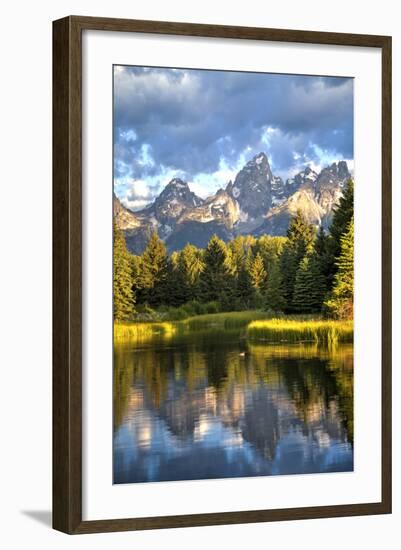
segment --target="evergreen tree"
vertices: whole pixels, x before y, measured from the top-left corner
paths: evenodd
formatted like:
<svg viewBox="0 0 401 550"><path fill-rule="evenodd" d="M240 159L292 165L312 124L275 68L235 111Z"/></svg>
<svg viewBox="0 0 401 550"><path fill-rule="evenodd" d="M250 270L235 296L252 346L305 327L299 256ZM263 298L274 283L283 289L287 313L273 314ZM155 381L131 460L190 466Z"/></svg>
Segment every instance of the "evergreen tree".
<svg viewBox="0 0 401 550"><path fill-rule="evenodd" d="M318 259L315 253L303 257L296 274L293 299L293 310L302 313L311 313L320 312L325 294L325 277L320 273Z"/></svg>
<svg viewBox="0 0 401 550"><path fill-rule="evenodd" d="M265 309L270 310L276 311L276 312L285 310L286 306L284 295L283 297L282 278L279 263L277 262L272 265L272 266L267 279L267 283L265 297Z"/></svg>
<svg viewBox="0 0 401 550"><path fill-rule="evenodd" d="M167 265L166 295L164 303L161 305L167 305L175 307L178 307L189 301L189 295L184 274L179 265L179 253L173 253L169 259Z"/></svg>
<svg viewBox="0 0 401 550"><path fill-rule="evenodd" d="M203 268L203 264L201 251L191 244L187 244L180 252L175 252L171 255L168 281L169 293L169 304L173 306L178 306L190 301L198 299L200 293L199 288L199 282L200 274Z"/></svg>
<svg viewBox="0 0 401 550"><path fill-rule="evenodd" d="M315 230L313 226L308 224L301 212L299 210L296 215L291 219L287 232L287 240L284 245L280 258L280 267L283 284L283 293L286 304L286 310L291 312L293 299L295 280L297 271L301 261L312 250L315 237Z"/></svg>
<svg viewBox="0 0 401 550"><path fill-rule="evenodd" d="M204 252L204 268L200 275L200 287L202 300L206 302L211 301L221 301L226 298L232 285L233 279L230 273L230 269L227 263L227 249L225 243L214 234L210 240Z"/></svg>
<svg viewBox="0 0 401 550"><path fill-rule="evenodd" d="M199 283L200 275L204 267L201 251L191 244L187 244L180 253L178 267L182 272L186 287L189 300L197 299L199 295Z"/></svg>
<svg viewBox="0 0 401 550"><path fill-rule="evenodd" d="M151 306L156 306L167 303L169 299L168 294L168 279L169 269L167 252L163 240L162 242L155 231L151 237L145 250L142 256L140 280L139 284L138 297L140 297L141 303L147 303Z"/></svg>
<svg viewBox="0 0 401 550"><path fill-rule="evenodd" d="M353 317L354 280L354 223L352 218L348 225L347 230L341 238L341 252L336 262L337 268L337 272L335 276L333 289L330 297L325 304L328 310L334 317L342 319L348 319Z"/></svg>
<svg viewBox="0 0 401 550"><path fill-rule="evenodd" d="M316 238L314 245L314 251L318 259L321 269L322 274L326 274L329 268L329 237L326 233L322 225L320 225Z"/></svg>
<svg viewBox="0 0 401 550"><path fill-rule="evenodd" d="M338 267L336 262L341 252L341 239L348 227L353 217L354 209L354 184L351 178L347 183L343 196L341 197L337 206L335 207L332 221L329 232L329 237L327 245L327 276L328 288L331 289L333 285L335 275Z"/></svg>
<svg viewBox="0 0 401 550"><path fill-rule="evenodd" d="M329 236L325 232L321 224L314 245L314 251L319 272L324 278L324 282L325 294L329 287L329 283L331 268L331 257L329 249Z"/></svg>
<svg viewBox="0 0 401 550"><path fill-rule="evenodd" d="M262 235L256 242L253 248L254 254L260 253L263 259L265 269L267 273L268 273L281 254L283 247L286 241L286 237L280 236Z"/></svg>
<svg viewBox="0 0 401 550"><path fill-rule="evenodd" d="M236 290L236 294L238 301L240 309L248 309L252 306L254 298L255 291L254 290L249 272L244 264L240 269L237 279Z"/></svg>
<svg viewBox="0 0 401 550"><path fill-rule="evenodd" d="M142 270L141 267L142 260L141 256L137 256L132 254L129 254L131 269L131 275L132 289L135 295L140 283L140 275Z"/></svg>
<svg viewBox="0 0 401 550"><path fill-rule="evenodd" d="M113 303L114 319L117 321L122 321L130 319L134 311L134 306L135 302L134 295L132 288L132 277L130 256L127 250L124 234L114 222L113 233Z"/></svg>
<svg viewBox="0 0 401 550"><path fill-rule="evenodd" d="M238 275L240 271L243 267L244 263L247 259L249 251L255 243L256 239L252 236L249 235L245 236L240 235L234 238L227 246L230 253L230 259L229 257L231 271L234 275Z"/></svg>
<svg viewBox="0 0 401 550"><path fill-rule="evenodd" d="M170 260L171 264L174 269L178 267L180 252L176 251L174 251L170 256Z"/></svg>
<svg viewBox="0 0 401 550"><path fill-rule="evenodd" d="M266 281L266 272L262 256L258 251L250 266L249 273L252 285L256 290L260 292L264 289Z"/></svg>

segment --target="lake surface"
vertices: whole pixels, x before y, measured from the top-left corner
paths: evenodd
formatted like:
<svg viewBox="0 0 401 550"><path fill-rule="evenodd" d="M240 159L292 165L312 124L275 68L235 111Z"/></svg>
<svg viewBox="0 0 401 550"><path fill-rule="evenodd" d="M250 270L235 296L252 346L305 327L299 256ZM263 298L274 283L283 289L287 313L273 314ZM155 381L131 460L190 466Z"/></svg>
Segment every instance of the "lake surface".
<svg viewBox="0 0 401 550"><path fill-rule="evenodd" d="M116 345L114 359L114 419L113 452L114 483L146 482L270 475L353 471L353 345L339 345L334 351L305 344L279 345L259 344L247 342L238 330L225 331L215 328L165 337L156 335L140 345Z"/></svg>

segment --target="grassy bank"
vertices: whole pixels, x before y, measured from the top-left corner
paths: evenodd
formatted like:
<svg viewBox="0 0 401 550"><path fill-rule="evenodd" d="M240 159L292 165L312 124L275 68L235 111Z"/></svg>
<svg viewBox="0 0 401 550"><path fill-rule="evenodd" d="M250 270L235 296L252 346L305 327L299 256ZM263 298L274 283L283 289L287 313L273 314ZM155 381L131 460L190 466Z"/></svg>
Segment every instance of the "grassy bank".
<svg viewBox="0 0 401 550"><path fill-rule="evenodd" d="M193 316L181 321L157 321L114 323L114 339L115 343L137 342L145 342L154 337L159 337L164 339L168 339L178 333L183 333L191 331L198 331L209 328L232 329L239 329L244 328L251 322L255 320L267 319L272 316L265 312L253 310L249 311L218 313Z"/></svg>
<svg viewBox="0 0 401 550"><path fill-rule="evenodd" d="M249 311L218 313L193 316L181 321L134 322L128 323L114 323L114 340L116 344L131 343L143 343L157 337L167 340L179 334L216 328L230 330L244 330L245 335L250 341L264 343L291 343L310 342L318 344L334 345L339 342L344 343L353 343L353 321L316 320L310 317L290 316L279 318L274 318L267 312L256 310Z"/></svg>
<svg viewBox="0 0 401 550"><path fill-rule="evenodd" d="M131 343L145 342L158 335L164 339L172 338L178 329L177 323L165 322L148 322L146 323L114 323L114 342L118 344L130 342Z"/></svg>
<svg viewBox="0 0 401 550"><path fill-rule="evenodd" d="M213 314L199 315L186 319L183 323L187 324L188 328L192 330L196 330L214 326L229 329L243 328L253 321L258 320L264 320L272 318L270 313L258 310L251 310L247 311L241 311L218 313Z"/></svg>
<svg viewBox="0 0 401 550"><path fill-rule="evenodd" d="M315 320L273 319L268 320L256 320L251 322L247 327L247 337L251 340L276 343L281 342L297 343L302 342L315 342L321 344L334 345L339 342L353 343L353 321Z"/></svg>

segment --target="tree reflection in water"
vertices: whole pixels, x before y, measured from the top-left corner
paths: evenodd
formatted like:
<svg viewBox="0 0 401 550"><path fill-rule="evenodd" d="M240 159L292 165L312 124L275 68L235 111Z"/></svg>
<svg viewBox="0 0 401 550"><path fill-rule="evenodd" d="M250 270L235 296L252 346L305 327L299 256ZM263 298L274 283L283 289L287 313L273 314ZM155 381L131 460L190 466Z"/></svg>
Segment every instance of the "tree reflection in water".
<svg viewBox="0 0 401 550"><path fill-rule="evenodd" d="M349 471L353 469L353 345L340 345L334 349L326 349L311 345L274 346L249 344L235 331L203 330L163 340L162 336L138 346L120 345L115 347L114 370L114 482L118 483L286 474Z"/></svg>

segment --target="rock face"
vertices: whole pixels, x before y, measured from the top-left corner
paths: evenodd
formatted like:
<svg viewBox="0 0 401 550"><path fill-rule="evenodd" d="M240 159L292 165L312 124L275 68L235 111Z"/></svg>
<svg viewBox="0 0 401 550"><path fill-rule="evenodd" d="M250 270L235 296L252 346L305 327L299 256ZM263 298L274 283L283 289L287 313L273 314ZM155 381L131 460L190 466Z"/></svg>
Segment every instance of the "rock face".
<svg viewBox="0 0 401 550"><path fill-rule="evenodd" d="M271 185L273 176L265 153L260 153L247 163L242 170L238 173L232 186L228 185L226 190L238 203L241 211L245 218L257 218L264 215L270 209L272 200L272 190Z"/></svg>
<svg viewBox="0 0 401 550"><path fill-rule="evenodd" d="M203 200L191 191L187 183L178 178L171 180L153 203L143 210L134 213L123 206L118 199L114 196L114 215L117 223L125 233L128 248L134 253L138 254L142 253L152 232L157 231L158 235L164 240L169 251L178 250L190 243L203 248L214 233L227 242L239 234L251 234L257 236L264 234L285 235L291 218L299 209L309 222L317 226L322 225L326 227L330 226L333 209L341 196L346 182L351 176L345 161L341 161L325 168L318 175L309 166L285 182L280 177L273 176L266 154L260 153L245 165L235 178L234 182L230 181L224 189L220 189L213 195Z"/></svg>
<svg viewBox="0 0 401 550"><path fill-rule="evenodd" d="M272 206L276 206L282 203L288 197L287 193L286 186L281 178L277 176L273 176L271 184L272 196Z"/></svg>
<svg viewBox="0 0 401 550"><path fill-rule="evenodd" d="M330 225L334 206L337 204L342 195L342 191L346 183L351 176L345 161L340 161L322 170L319 175L308 167L286 183L288 199L280 205L271 209L267 214L265 221L255 232L256 236L265 233L273 235L285 235L291 217L301 210L308 222L317 226L322 225L325 229ZM296 191L291 195L289 189Z"/></svg>
<svg viewBox="0 0 401 550"><path fill-rule="evenodd" d="M118 198L113 194L113 213L114 219L120 229L125 230L140 227L141 223L134 213L122 205Z"/></svg>
<svg viewBox="0 0 401 550"><path fill-rule="evenodd" d="M304 170L300 172L292 178L287 179L285 188L286 196L288 197L295 192L301 187L306 186L310 186L314 184L318 177L318 174L314 171L313 171L311 167L307 166Z"/></svg>
<svg viewBox="0 0 401 550"><path fill-rule="evenodd" d="M184 211L179 220L180 223L191 220L203 223L207 223L213 221L222 223L231 229L240 218L240 208L238 202L225 190L219 189L216 194L206 199L199 207Z"/></svg>
<svg viewBox="0 0 401 550"><path fill-rule="evenodd" d="M300 210L308 222L317 226L319 226L324 216L324 212L316 199L313 188L301 188L288 198L285 202L278 206L271 209L267 215L263 223L255 230L254 234L259 236L265 233L278 236L285 235L291 218Z"/></svg>
<svg viewBox="0 0 401 550"><path fill-rule="evenodd" d="M187 183L178 178L174 178L168 184L157 198L149 210L153 213L158 222L162 224L174 224L175 222L185 210L196 208L202 204L203 200L192 192L191 192Z"/></svg>
<svg viewBox="0 0 401 550"><path fill-rule="evenodd" d="M332 216L333 208L338 202L342 194L343 189L350 177L350 175L346 161L340 161L322 170L315 183L316 196L317 201L324 211L324 217L323 222L325 226L330 225Z"/></svg>

